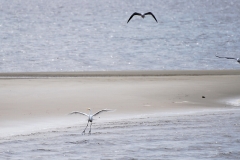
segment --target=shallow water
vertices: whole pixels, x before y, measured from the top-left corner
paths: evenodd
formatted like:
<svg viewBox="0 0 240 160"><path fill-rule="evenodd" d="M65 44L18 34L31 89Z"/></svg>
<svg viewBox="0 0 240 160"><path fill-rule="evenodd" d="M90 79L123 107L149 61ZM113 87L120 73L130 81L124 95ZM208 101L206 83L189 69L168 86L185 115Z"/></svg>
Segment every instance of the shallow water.
<svg viewBox="0 0 240 160"><path fill-rule="evenodd" d="M204 0L197 0L193 1L183 0L166 0L158 1L150 0L146 1L110 0L83 0L79 1L67 0L14 0L12 1L0 0L0 72L19 72L42 71L74 71L137 70L158 70L187 69L240 69L240 65L236 61L216 58L215 54L226 56L240 57L240 2L237 0L220 1ZM152 11L160 23L156 23L153 18L148 16L144 20L139 17L134 17L128 24L126 23L131 14L136 11L139 12L145 12Z"/></svg>
<svg viewBox="0 0 240 160"><path fill-rule="evenodd" d="M240 155L240 123L239 109L205 112L180 115L160 116L148 116L140 118L127 119L119 121L115 121L93 124L92 135L82 135L81 132L86 125L76 126L72 126L53 129L46 132L39 132L25 135L21 135L10 137L0 138L0 158L3 159L91 159L178 159L239 159Z"/></svg>

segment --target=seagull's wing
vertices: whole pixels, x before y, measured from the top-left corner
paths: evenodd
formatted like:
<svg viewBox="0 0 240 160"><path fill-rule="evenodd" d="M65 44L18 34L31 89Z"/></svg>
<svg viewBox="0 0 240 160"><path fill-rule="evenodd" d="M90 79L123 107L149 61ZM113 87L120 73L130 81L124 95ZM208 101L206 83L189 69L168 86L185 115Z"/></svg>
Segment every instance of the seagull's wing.
<svg viewBox="0 0 240 160"><path fill-rule="evenodd" d="M76 111L72 112L68 114L79 114L84 115L88 117L89 115L85 113Z"/></svg>
<svg viewBox="0 0 240 160"><path fill-rule="evenodd" d="M221 58L231 59L235 59L237 58L229 57L223 57L215 55L216 57Z"/></svg>
<svg viewBox="0 0 240 160"><path fill-rule="evenodd" d="M137 15L142 16L142 14L135 12L130 16L130 17L127 22L127 23L131 20L133 16Z"/></svg>
<svg viewBox="0 0 240 160"><path fill-rule="evenodd" d="M104 109L102 110L101 110L97 112L94 114L92 115L95 116L103 112L111 111L113 111L108 109Z"/></svg>
<svg viewBox="0 0 240 160"><path fill-rule="evenodd" d="M156 18L151 12L148 12L143 15L150 15L156 20L157 24L158 22Z"/></svg>

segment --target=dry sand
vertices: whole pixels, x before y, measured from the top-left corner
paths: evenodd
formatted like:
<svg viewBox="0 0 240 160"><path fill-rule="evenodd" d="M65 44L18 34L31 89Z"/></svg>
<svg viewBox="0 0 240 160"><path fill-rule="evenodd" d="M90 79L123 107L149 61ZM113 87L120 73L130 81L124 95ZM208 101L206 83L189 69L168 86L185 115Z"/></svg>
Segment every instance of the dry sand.
<svg viewBox="0 0 240 160"><path fill-rule="evenodd" d="M24 124L26 122L38 119L51 118L55 117L60 118L65 116L72 111L78 111L87 112L86 108L91 108L93 112L106 108L111 109L116 109L116 111L111 113L106 113L108 118L134 117L139 115L156 113L183 112L189 112L198 110L226 108L232 107L223 102L225 100L240 97L240 70L229 70L225 71L144 71L112 72L84 72L62 73L0 73L0 128L8 127L10 121L13 129L15 127L14 122L18 125ZM103 113L101 116L104 117Z"/></svg>

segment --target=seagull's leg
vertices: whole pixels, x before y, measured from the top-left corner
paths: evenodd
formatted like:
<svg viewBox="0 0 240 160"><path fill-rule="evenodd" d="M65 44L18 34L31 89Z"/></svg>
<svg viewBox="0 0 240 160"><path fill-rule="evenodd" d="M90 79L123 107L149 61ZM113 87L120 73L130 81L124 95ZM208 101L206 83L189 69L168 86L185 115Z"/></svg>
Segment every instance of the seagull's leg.
<svg viewBox="0 0 240 160"><path fill-rule="evenodd" d="M88 127L89 121L88 121L87 125L82 133L84 136L86 128Z"/></svg>
<svg viewBox="0 0 240 160"><path fill-rule="evenodd" d="M90 127L89 134L91 134L91 129L92 123L91 121Z"/></svg>

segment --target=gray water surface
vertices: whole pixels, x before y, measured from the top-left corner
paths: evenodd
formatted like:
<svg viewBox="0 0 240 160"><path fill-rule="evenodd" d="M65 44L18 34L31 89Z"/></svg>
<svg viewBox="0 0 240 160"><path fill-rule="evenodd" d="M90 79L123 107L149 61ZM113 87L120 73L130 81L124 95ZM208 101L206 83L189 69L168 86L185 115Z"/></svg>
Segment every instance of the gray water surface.
<svg viewBox="0 0 240 160"><path fill-rule="evenodd" d="M189 159L196 159L201 160L212 159L222 160L229 159L238 160L240 156L240 118L239 114L240 110L215 111L182 115L162 116L149 116L102 123L93 123L92 135L82 135L81 133L85 126L85 124L74 126L69 123L69 127L58 128L43 132L35 132L31 134L13 136L0 139L0 159L6 159L17 160L26 159L50 159L54 160L67 159L142 159L159 159L170 160L180 159L184 160Z"/></svg>
<svg viewBox="0 0 240 160"><path fill-rule="evenodd" d="M81 0L77 1L73 0L11 0L13 1L0 0L0 72L30 72L53 71L91 71L120 70L182 70L197 69L201 70L218 69L240 69L240 65L236 61L216 58L215 55L217 53L222 56L227 56L240 57L240 1L236 0L197 0L193 1L183 0L163 0L159 1L151 0L133 1L123 0ZM140 17L134 17L127 25L127 20L133 12L147 12L150 11L154 13L159 23L158 23L150 16L146 16L144 20Z"/></svg>

